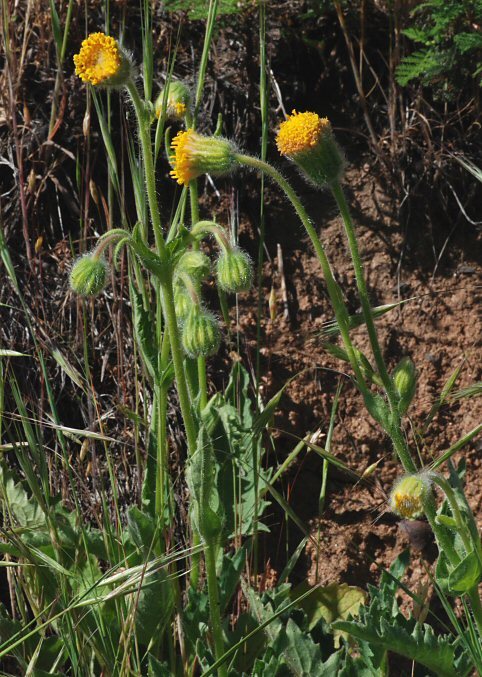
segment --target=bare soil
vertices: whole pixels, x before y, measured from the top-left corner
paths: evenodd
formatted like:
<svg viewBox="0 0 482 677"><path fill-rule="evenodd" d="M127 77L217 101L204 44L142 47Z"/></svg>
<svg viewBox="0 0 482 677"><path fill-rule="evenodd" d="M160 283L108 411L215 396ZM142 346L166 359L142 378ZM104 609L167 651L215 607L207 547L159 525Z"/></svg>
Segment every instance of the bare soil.
<svg viewBox="0 0 482 677"><path fill-rule="evenodd" d="M269 251L275 251L274 242L281 244L284 278L282 283L277 260L265 265L265 348L263 352L264 394L271 394L297 373L287 390L275 422L278 460L297 443L281 431L300 437L320 429L319 443L323 446L337 383L341 377L344 383L331 451L360 475L374 463L378 464L368 483L356 483L336 468L330 467L327 496L321 516L318 508L323 460L309 450L291 470L285 486L291 505L308 526L311 537L296 573L302 578L326 584L336 581L363 586L379 578L379 567L387 567L404 548L411 547L412 562L407 581L415 591L430 582L426 569L437 554L426 522L404 522L388 511L387 497L400 470L389 441L365 410L360 395L342 372L344 365L323 350L322 326L333 318L317 259L293 213L270 191L266 229ZM410 239L397 218L397 204L366 165L360 169L349 165L344 186L354 211L372 304L379 305L405 299L409 301L377 321L382 345L392 369L403 355L410 355L418 369L418 389L406 423L406 435L413 441L412 429L420 428L454 369L462 367L454 392L481 379L480 342L481 333L480 298L480 232L471 223L461 222L440 253L445 243L437 233L410 224ZM329 193L317 193L298 185L321 234L352 313L359 311L353 273L340 219ZM424 466L479 423L482 415L480 399L453 400L442 406L429 428L418 454ZM472 442L452 458L457 465L463 457L467 464L467 495L482 527L481 439ZM270 521L278 542L267 549L272 561L283 561L286 538L295 545L302 535L293 524L287 525L274 512ZM256 349L253 321L254 298L243 299L240 323L246 333L248 354ZM274 321L269 319L267 300L272 284L275 288L278 314ZM363 327L353 332L358 346L371 358L368 341ZM283 302L282 284L288 291Z"/></svg>

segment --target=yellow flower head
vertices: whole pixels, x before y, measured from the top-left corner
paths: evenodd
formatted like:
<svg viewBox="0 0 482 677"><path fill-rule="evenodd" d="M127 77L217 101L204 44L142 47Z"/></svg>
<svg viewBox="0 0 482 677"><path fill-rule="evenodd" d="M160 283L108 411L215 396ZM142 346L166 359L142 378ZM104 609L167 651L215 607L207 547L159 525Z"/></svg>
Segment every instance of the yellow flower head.
<svg viewBox="0 0 482 677"><path fill-rule="evenodd" d="M390 506L393 511L405 519L414 519L420 516L423 512L425 500L427 497L430 486L430 481L427 476L421 475L407 475L399 480L392 491L390 498Z"/></svg>
<svg viewBox="0 0 482 677"><path fill-rule="evenodd" d="M190 181L203 174L208 173L214 176L221 176L233 170L237 165L234 148L230 142L224 139L200 135L192 129L179 132L172 142L171 146L173 153L170 158L173 168L170 174L180 185L188 185Z"/></svg>
<svg viewBox="0 0 482 677"><path fill-rule="evenodd" d="M125 83L127 77L130 73L130 63L126 54L122 52L117 42L113 37L98 32L92 34L82 42L80 52L74 56L75 72L83 81L95 86L118 86Z"/></svg>
<svg viewBox="0 0 482 677"><path fill-rule="evenodd" d="M283 155L290 157L296 156L296 154L306 152L317 146L323 134L331 134L331 125L327 117L321 118L315 113L311 112L297 113L294 109L291 114L280 126L277 137L276 142L279 152Z"/></svg>
<svg viewBox="0 0 482 677"><path fill-rule="evenodd" d="M322 118L315 113L311 112L298 113L294 109L291 115L281 125L278 132L276 142L279 152L294 161L300 168L307 179L318 187L322 187L326 184L339 180L343 172L344 162L341 152L334 138L330 122L326 117Z"/></svg>

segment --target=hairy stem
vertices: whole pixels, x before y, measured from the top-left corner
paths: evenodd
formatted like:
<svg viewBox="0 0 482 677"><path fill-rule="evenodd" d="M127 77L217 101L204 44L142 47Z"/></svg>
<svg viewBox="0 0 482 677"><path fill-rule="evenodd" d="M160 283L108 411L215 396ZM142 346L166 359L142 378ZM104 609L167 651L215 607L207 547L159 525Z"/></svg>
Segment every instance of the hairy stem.
<svg viewBox="0 0 482 677"><path fill-rule="evenodd" d="M274 180L281 188L293 206L309 236L321 265L331 302L350 363L354 371L359 388L364 394L369 393L368 388L361 372L360 368L349 333L348 313L337 284L333 276L332 270L324 249L313 224L304 207L289 183L277 170L266 162L249 156L239 154L235 157L240 163L253 168L264 173Z"/></svg>
<svg viewBox="0 0 482 677"><path fill-rule="evenodd" d="M206 575L207 579L208 591L212 634L213 636L216 661L220 660L224 654L224 643L222 633L222 629L217 576L216 573L216 545L212 543L208 543L205 552ZM218 673L219 677L227 677L228 673L225 664L219 665Z"/></svg>

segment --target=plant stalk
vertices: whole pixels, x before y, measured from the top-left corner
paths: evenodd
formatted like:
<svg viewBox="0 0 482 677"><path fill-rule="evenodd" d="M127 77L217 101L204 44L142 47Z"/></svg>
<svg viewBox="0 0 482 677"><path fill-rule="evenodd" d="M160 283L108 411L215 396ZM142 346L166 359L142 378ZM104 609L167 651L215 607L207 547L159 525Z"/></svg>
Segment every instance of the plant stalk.
<svg viewBox="0 0 482 677"><path fill-rule="evenodd" d="M329 185L336 201L342 217L348 241L354 269L360 300L370 342L378 370L389 399L392 410L396 407L396 396L393 383L388 373L383 357L376 330L370 303L355 231L350 212L345 195L339 181L337 181Z"/></svg>
<svg viewBox="0 0 482 677"><path fill-rule="evenodd" d="M349 334L348 313L337 284L333 276L332 270L324 249L313 224L304 207L289 183L277 170L266 162L254 157L237 154L236 159L242 164L253 168L266 174L278 184L290 201L303 224L311 240L317 256L321 265L330 298L344 344L360 390L365 394L370 394L362 373Z"/></svg>
<svg viewBox="0 0 482 677"><path fill-rule="evenodd" d="M173 276L163 235L159 208L156 192L154 166L152 148L144 105L140 97L134 82L130 79L126 87L133 103L138 121L139 135L142 151L146 186L150 213L158 255L166 267L165 275L159 281L161 302L167 330L169 331L170 346L180 406L186 432L188 456L195 454L197 433L189 395L177 320L174 303ZM199 553L192 557L191 584L196 588L199 578ZM193 544L199 543L199 534L193 533Z"/></svg>
<svg viewBox="0 0 482 677"><path fill-rule="evenodd" d="M205 552L205 560L211 622L212 628L211 628L214 641L215 655L216 661L220 660L224 654L224 643L222 633L222 629L217 576L216 573L216 551L217 547L215 543L208 543ZM225 664L219 665L218 673L219 677L227 677L228 673Z"/></svg>

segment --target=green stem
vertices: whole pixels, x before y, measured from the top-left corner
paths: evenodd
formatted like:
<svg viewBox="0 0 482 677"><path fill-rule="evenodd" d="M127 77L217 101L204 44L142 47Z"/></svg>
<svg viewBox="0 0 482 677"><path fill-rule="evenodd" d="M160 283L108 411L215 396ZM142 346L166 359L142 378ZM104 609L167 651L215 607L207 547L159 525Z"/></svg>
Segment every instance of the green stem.
<svg viewBox="0 0 482 677"><path fill-rule="evenodd" d="M166 428L167 408L167 388L163 385L157 386L158 410L158 423L157 432L158 436L157 445L157 462L156 485L156 513L159 519L163 517L165 506L165 495L167 464L167 432ZM163 336L161 348L160 363L161 371L167 367L170 351L169 331L165 330Z"/></svg>
<svg viewBox="0 0 482 677"><path fill-rule="evenodd" d="M370 342L376 363L390 406L392 414L392 422L387 432L390 436L402 464L407 472L416 472L416 467L408 449L402 432L400 416L398 412L398 400L394 385L388 373L379 342L371 308L355 231L347 202L339 181L335 181L330 186L331 190L340 211L343 220L356 277L356 281L364 317Z"/></svg>
<svg viewBox="0 0 482 677"><path fill-rule="evenodd" d="M160 290L163 312L169 333L174 368L181 410L186 431L189 455L194 453L196 446L196 428L191 409L191 405L187 387L178 327L173 300L173 293L172 272L168 263L168 254L163 237L159 207L157 199L155 183L155 175L148 123L143 103L133 81L129 80L126 86L133 103L138 120L138 126L144 164L145 179L150 213L156 244L157 252L162 262L166 264L166 272L164 279L160 280Z"/></svg>
<svg viewBox="0 0 482 677"><path fill-rule="evenodd" d="M292 204L296 212L303 224L311 240L321 266L330 298L346 351L355 374L358 385L363 394L370 394L360 369L349 333L348 313L339 288L333 276L332 270L322 244L307 212L291 186L285 178L273 167L266 162L250 156L238 154L236 158L240 163L253 168L266 174L278 184Z"/></svg>
<svg viewBox="0 0 482 677"><path fill-rule="evenodd" d="M207 382L206 361L204 356L199 356L197 359L198 381L199 397L199 404L201 412L206 407L208 398L207 395ZM191 219L191 227L199 221L199 210L198 185L196 180L192 180L189 184ZM192 248L196 250L199 249L199 243L195 240Z"/></svg>
<svg viewBox="0 0 482 677"><path fill-rule="evenodd" d="M446 496L449 503L454 518L457 525L457 529L464 545L467 556L471 551L476 549L472 543L471 535L463 518L454 492L448 481L443 477L435 473L430 473L430 479L442 489Z"/></svg>
<svg viewBox="0 0 482 677"><path fill-rule="evenodd" d="M126 87L134 106L138 122L139 139L141 144L147 194L157 251L161 259L166 263L167 255L162 229L159 207L157 199L155 181L155 174L150 135L150 127L144 104L133 81L129 80Z"/></svg>
<svg viewBox="0 0 482 677"><path fill-rule="evenodd" d="M363 313L372 349L379 373L388 396L392 410L396 407L397 403L396 395L393 383L388 373L383 357L376 330L370 303L355 231L346 199L345 195L339 181L330 184L331 190L340 211L344 224L350 250Z"/></svg>
<svg viewBox="0 0 482 677"><path fill-rule="evenodd" d="M430 473L431 480L440 487L445 494L450 505L451 510L456 523L458 532L462 540L467 556L472 550L480 555L480 542L474 543L468 526L461 513L454 490L448 481L443 477L435 473ZM482 638L482 606L477 585L467 592L480 637ZM437 525L433 527L438 539L440 529ZM457 559L453 560L453 565L457 565L460 560L456 552ZM443 549L445 553L445 547Z"/></svg>
<svg viewBox="0 0 482 677"><path fill-rule="evenodd" d="M216 573L216 545L212 543L207 544L205 552L205 559L208 590L212 636L213 634L216 661L220 660L224 654L224 643L222 633L222 629L217 576ZM218 674L221 677L227 677L228 673L225 664L219 665Z"/></svg>
<svg viewBox="0 0 482 677"><path fill-rule="evenodd" d="M220 248L224 251L231 251L232 246L227 233L225 229L214 221L204 220L196 222L191 229L191 233L194 238L198 237L200 235L205 235L209 234L214 236Z"/></svg>
<svg viewBox="0 0 482 677"><path fill-rule="evenodd" d="M157 252L162 262L166 264L166 272L160 281L160 294L164 318L169 335L171 352L180 406L186 432L188 451L189 457L195 453L197 434L187 384L178 326L175 310L172 271L168 258L168 254L163 237L159 207L157 199L155 181L155 174L150 135L150 128L143 103L133 81L129 80L126 87L133 103L138 121L139 136L141 144L147 193L150 213L156 244ZM199 578L199 554L192 557L191 584L196 588ZM199 544L199 534L193 533L193 545Z"/></svg>
<svg viewBox="0 0 482 677"><path fill-rule="evenodd" d="M478 590L478 586L474 586L467 594L469 598L471 604L472 610L476 623L481 641L482 639L482 605Z"/></svg>

